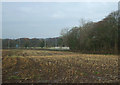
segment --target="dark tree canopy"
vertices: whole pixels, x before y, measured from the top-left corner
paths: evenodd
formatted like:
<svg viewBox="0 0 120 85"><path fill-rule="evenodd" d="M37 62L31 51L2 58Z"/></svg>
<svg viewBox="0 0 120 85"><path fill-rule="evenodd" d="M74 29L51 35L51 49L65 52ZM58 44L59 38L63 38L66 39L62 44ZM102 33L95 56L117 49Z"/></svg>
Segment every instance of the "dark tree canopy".
<svg viewBox="0 0 120 85"><path fill-rule="evenodd" d="M102 20L98 22L95 22L95 23L88 21L90 22L83 22L83 19L82 21L82 25L78 27L74 27L65 34L63 36L63 41L66 41L66 45L69 46L72 51L88 52L91 53L117 53L118 49L118 42L120 42L120 40L118 38L118 34L120 31L118 29L118 25L119 27L120 23L118 23L119 15L119 11L114 11L116 12L113 12L107 16L107 17Z"/></svg>

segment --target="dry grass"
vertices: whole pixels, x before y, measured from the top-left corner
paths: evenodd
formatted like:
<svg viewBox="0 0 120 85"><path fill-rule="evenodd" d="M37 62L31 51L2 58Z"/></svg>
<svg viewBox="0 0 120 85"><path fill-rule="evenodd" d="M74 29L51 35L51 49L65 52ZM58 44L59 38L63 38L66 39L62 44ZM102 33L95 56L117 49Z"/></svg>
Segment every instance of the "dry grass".
<svg viewBox="0 0 120 85"><path fill-rule="evenodd" d="M36 83L48 83L46 82L53 83L93 83L110 82L114 82L118 81L118 56L114 55L104 55L82 54L70 52L55 51L29 50L3 50L3 54L2 58L3 64L3 82L6 83L16 83L14 82L29 83L33 82Z"/></svg>

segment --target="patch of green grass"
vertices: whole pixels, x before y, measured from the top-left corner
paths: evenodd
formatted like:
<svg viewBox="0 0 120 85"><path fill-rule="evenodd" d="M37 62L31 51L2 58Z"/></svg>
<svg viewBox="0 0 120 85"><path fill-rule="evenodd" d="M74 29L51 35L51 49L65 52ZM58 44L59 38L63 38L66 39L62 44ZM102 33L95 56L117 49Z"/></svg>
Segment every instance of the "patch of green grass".
<svg viewBox="0 0 120 85"><path fill-rule="evenodd" d="M95 72L95 74L101 74L99 72Z"/></svg>
<svg viewBox="0 0 120 85"><path fill-rule="evenodd" d="M22 79L20 77L16 76L9 76L8 79Z"/></svg>

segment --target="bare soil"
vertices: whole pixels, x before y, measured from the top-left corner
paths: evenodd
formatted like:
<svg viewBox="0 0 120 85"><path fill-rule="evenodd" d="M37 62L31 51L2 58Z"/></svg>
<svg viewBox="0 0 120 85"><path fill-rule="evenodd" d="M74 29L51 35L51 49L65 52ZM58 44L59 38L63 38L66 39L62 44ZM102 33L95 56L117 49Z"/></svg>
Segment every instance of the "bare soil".
<svg viewBox="0 0 120 85"><path fill-rule="evenodd" d="M118 56L116 55L109 55L83 54L71 52L58 51L54 51L30 50L8 49L10 50L3 50L2 53L3 53L2 58L2 71L3 83L106 83L117 82L118 80Z"/></svg>

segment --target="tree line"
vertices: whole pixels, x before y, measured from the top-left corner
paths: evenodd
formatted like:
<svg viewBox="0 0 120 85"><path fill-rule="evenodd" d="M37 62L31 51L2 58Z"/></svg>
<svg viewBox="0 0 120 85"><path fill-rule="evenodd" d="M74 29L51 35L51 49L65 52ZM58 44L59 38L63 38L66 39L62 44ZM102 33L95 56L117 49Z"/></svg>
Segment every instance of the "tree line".
<svg viewBox="0 0 120 85"><path fill-rule="evenodd" d="M37 47L42 47L40 48L47 47L53 47L62 46L62 38L58 37L54 38L48 38L44 39L32 38L33 39L26 38L12 39L2 39L2 46L3 50L5 48L22 48Z"/></svg>
<svg viewBox="0 0 120 85"><path fill-rule="evenodd" d="M81 25L79 26L73 27L69 30L67 29L63 29L61 32L61 36L59 37L53 38L39 39L35 38L31 39L27 38L13 39L2 39L2 47L5 48L10 48L25 47L23 48L32 47L42 47L40 48L47 47L62 47L66 46L70 48L71 51L77 51L85 53L116 53L120 52L120 37L120 12L118 11L116 11L109 14L109 15L100 21L96 22L88 21L83 20L85 19L81 19Z"/></svg>
<svg viewBox="0 0 120 85"><path fill-rule="evenodd" d="M88 53L118 53L118 50L120 53L120 48L117 47L120 47L119 42L120 44L120 37L119 39L120 33L120 22L119 24L120 20L120 12L118 11L116 11L109 14L109 15L102 20L97 22L87 21L86 21L82 19L81 21L81 25L77 27L73 27L73 28L69 30L65 29L63 29L61 34L62 34L63 41L72 51L76 51Z"/></svg>

